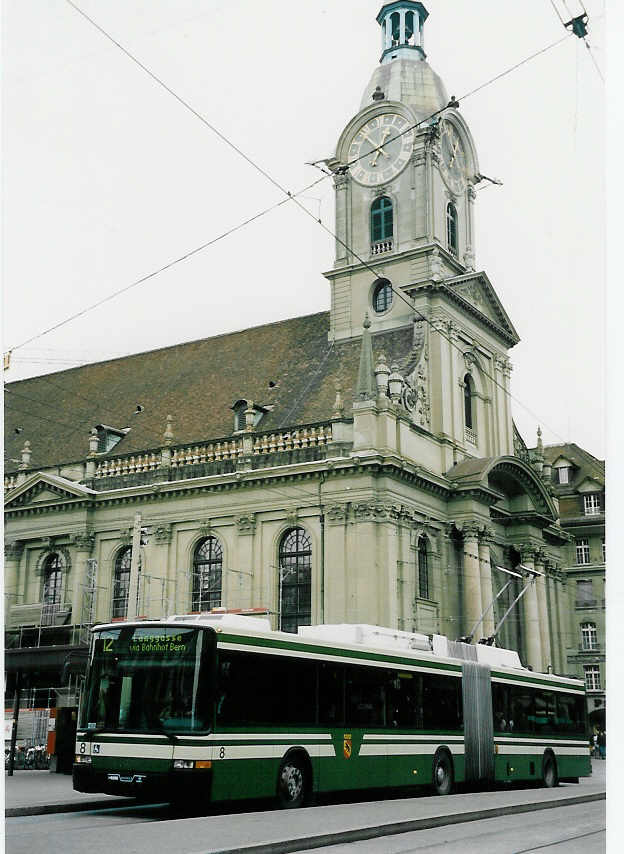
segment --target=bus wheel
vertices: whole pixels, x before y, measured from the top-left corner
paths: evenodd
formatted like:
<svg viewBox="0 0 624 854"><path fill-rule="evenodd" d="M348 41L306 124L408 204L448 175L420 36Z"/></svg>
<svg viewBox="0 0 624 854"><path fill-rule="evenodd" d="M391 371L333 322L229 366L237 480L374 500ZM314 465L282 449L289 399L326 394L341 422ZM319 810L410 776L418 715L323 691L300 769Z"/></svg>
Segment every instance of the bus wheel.
<svg viewBox="0 0 624 854"><path fill-rule="evenodd" d="M435 790L438 795L447 795L451 793L453 789L454 781L453 767L451 758L449 754L446 750L440 750L435 756L433 766L433 781Z"/></svg>
<svg viewBox="0 0 624 854"><path fill-rule="evenodd" d="M559 782L557 772L557 767L555 757L551 754L546 754L543 759L542 770L542 776L544 787L551 788L558 786Z"/></svg>
<svg viewBox="0 0 624 854"><path fill-rule="evenodd" d="M278 776L278 803L281 808L297 808L303 806L307 792L307 775L302 759L296 755L284 757L280 765Z"/></svg>

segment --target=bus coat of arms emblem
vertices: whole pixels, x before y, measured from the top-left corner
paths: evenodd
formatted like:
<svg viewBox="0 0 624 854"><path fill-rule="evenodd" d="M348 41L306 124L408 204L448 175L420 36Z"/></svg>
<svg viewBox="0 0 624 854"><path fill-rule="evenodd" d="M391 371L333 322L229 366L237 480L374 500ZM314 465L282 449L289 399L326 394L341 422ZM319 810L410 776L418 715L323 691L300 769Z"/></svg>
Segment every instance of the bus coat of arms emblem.
<svg viewBox="0 0 624 854"><path fill-rule="evenodd" d="M343 754L345 759L351 758L352 752L352 734L344 734L343 739Z"/></svg>

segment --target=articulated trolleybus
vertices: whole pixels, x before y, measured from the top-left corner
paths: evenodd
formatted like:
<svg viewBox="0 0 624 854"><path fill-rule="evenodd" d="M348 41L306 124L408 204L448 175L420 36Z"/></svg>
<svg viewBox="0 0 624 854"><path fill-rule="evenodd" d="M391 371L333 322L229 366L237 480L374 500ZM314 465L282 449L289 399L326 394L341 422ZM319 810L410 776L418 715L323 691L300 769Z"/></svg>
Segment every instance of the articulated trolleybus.
<svg viewBox="0 0 624 854"><path fill-rule="evenodd" d="M468 645L436 635L428 636L363 625L326 625L301 627L297 635L271 630L269 620L230 614L174 616L161 621L114 623L94 627L88 672L78 725L73 780L77 791L200 801L276 797L281 807L301 807L317 792L431 784L440 795L451 793L455 784L487 785L497 781L539 781L550 787L591 773L583 682L523 669L515 652L484 645Z"/></svg>

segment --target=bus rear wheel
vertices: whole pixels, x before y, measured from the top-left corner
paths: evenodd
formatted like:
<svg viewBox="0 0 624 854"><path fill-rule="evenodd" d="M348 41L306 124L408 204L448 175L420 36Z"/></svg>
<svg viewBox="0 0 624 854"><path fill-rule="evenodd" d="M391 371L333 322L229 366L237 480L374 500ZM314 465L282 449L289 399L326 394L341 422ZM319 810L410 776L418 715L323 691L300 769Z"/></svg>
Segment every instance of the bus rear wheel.
<svg viewBox="0 0 624 854"><path fill-rule="evenodd" d="M438 795L447 795L451 793L453 789L454 781L453 767L451 758L447 751L441 750L435 755L433 766L433 782L435 790Z"/></svg>
<svg viewBox="0 0 624 854"><path fill-rule="evenodd" d="M559 780L558 780L556 760L552 754L548 754L544 756L542 768L542 773L543 785L548 788L552 788L558 786Z"/></svg>
<svg viewBox="0 0 624 854"><path fill-rule="evenodd" d="M278 774L278 802L280 807L285 809L302 807L306 801L308 783L307 778L307 772L302 759L295 755L285 757L281 762Z"/></svg>

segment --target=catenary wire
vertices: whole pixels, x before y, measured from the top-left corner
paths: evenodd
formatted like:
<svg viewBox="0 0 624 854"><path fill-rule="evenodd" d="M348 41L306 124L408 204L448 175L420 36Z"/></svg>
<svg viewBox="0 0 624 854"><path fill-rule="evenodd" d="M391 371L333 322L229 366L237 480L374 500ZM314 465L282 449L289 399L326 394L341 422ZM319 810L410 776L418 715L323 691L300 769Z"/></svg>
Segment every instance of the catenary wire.
<svg viewBox="0 0 624 854"><path fill-rule="evenodd" d="M240 228L288 201L292 201L320 225L358 259L373 275L377 276L376 271L343 242L302 204L295 198L323 181L325 177L329 177L328 172L298 193L294 194L287 190L255 163L198 112L137 59L70 0L65 0L69 4L152 78L198 118L211 130L252 165L282 192L288 197L223 234L125 287L58 324L18 345L14 346L11 351L15 350L82 315L126 291L144 282ZM528 57L462 96L462 100L478 92L540 55L556 46L569 37L567 35ZM448 105L387 140L381 147L388 145L394 140L436 117L447 109ZM487 377L534 417L540 419L532 411L516 398L500 383L484 371ZM392 291L413 309L413 305L391 286ZM367 155L363 155L343 167L345 171L348 166ZM440 333L453 346L459 349L450 338ZM560 435L541 420L554 435ZM422 319L431 324L427 318L421 315ZM452 106L459 103L451 101Z"/></svg>
<svg viewBox="0 0 624 854"><path fill-rule="evenodd" d="M293 199L311 189L324 179L319 179L296 193L292 193L286 189L255 163L196 110L169 87L75 4L70 0L65 0L69 4L152 78L198 118L221 139L231 147L281 191L286 194L287 198L207 242L97 302L22 342L9 348L9 354L82 316L109 301L165 271L256 220L288 201ZM504 71L462 96L460 100L470 97L538 56L548 51L570 37L566 35L561 39L551 44ZM383 148L402 136L439 115L447 109L447 105L396 135L378 147ZM367 155L363 155L342 166L344 170ZM324 171L324 177L330 177L329 173Z"/></svg>
<svg viewBox="0 0 624 854"><path fill-rule="evenodd" d="M47 328L43 331L7 349L11 353L42 337L89 312L122 294L132 289L176 265L188 259L214 244L236 232L290 201L298 195L307 191L323 181L325 177L321 177L301 190L294 194L289 194L287 198L281 200L250 217L199 246L187 252L157 269L145 275L65 319Z"/></svg>

